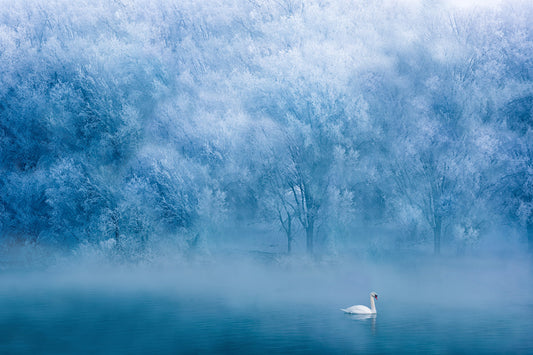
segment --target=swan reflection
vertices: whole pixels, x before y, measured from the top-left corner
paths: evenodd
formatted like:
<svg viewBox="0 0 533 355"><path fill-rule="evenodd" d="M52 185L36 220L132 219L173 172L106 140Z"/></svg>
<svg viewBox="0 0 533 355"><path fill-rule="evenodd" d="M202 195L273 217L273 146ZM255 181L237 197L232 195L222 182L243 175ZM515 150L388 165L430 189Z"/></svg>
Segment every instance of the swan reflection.
<svg viewBox="0 0 533 355"><path fill-rule="evenodd" d="M349 316L352 320L360 322L366 322L370 321L370 326L372 334L376 335L376 320L377 314L350 314Z"/></svg>
<svg viewBox="0 0 533 355"><path fill-rule="evenodd" d="M352 319L357 320L365 320L372 319L375 323L375 320L377 316L377 314L351 314L348 316Z"/></svg>

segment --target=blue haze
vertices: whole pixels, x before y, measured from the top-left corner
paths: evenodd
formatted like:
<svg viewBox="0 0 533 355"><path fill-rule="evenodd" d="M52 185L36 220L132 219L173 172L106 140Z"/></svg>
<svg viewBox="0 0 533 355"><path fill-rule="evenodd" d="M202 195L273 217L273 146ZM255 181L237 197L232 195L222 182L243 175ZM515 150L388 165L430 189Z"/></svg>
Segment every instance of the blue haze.
<svg viewBox="0 0 533 355"><path fill-rule="evenodd" d="M165 0L0 0L0 284L0 353L193 353L204 352L352 353L533 352L532 332L533 164L533 5L528 1L477 1ZM346 317L337 309L366 302L371 290L379 293L380 317L365 320Z"/></svg>

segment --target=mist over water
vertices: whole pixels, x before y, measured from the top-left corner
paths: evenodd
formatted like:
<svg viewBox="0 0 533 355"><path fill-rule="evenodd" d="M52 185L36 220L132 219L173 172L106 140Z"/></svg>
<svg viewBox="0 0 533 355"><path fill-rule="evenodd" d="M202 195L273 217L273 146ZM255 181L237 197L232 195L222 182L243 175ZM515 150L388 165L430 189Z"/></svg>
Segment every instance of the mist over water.
<svg viewBox="0 0 533 355"><path fill-rule="evenodd" d="M533 6L527 1L247 1L132 1L0 0L0 353L233 353L533 353L533 266L531 256L533 248ZM369 292L378 292L377 316L346 315L339 309L360 304L369 306Z"/></svg>
<svg viewBox="0 0 533 355"><path fill-rule="evenodd" d="M0 278L3 286L0 295L0 347L6 353L142 353L148 351L168 353L215 352L274 353L419 352L437 353L473 351L477 353L509 352L529 353L533 347L530 335L533 319L531 260L527 258L439 258L419 257L318 262L304 257L282 257L259 261L256 256L244 255L212 255L208 260L143 264L108 264L80 259L78 263L69 261L44 270L3 272ZM368 304L370 290L378 292L377 316L345 315L340 309L355 304Z"/></svg>

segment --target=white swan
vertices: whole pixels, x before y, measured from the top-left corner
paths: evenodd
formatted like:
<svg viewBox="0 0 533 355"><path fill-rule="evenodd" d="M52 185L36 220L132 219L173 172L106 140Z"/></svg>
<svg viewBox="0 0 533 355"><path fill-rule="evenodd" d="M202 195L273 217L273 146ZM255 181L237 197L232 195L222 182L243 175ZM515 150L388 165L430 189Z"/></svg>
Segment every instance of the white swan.
<svg viewBox="0 0 533 355"><path fill-rule="evenodd" d="M374 299L377 300L378 296L375 292L371 292L370 295L370 300L371 308L361 305L357 305L349 307L345 309L341 309L343 312L351 314L377 314Z"/></svg>

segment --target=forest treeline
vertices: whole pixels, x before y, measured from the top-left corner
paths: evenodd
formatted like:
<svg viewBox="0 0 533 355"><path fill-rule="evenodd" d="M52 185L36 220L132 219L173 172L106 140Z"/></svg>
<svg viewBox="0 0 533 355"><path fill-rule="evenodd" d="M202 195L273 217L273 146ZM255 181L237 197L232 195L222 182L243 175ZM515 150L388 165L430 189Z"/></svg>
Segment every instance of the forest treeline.
<svg viewBox="0 0 533 355"><path fill-rule="evenodd" d="M381 238L376 246L403 247L429 246L438 254L441 248L474 248L485 236L495 234L502 246L514 235L533 246L533 23L533 5L526 1L510 1L491 6L453 6L445 2L254 0L203 1L1 0L0 5L0 238L69 247L112 240L117 247L126 243L141 248L152 240L164 238L190 246L200 239L223 241L232 225L269 230L284 236L289 252L295 241L303 239L307 252L318 252L333 242L339 247L362 238Z"/></svg>

